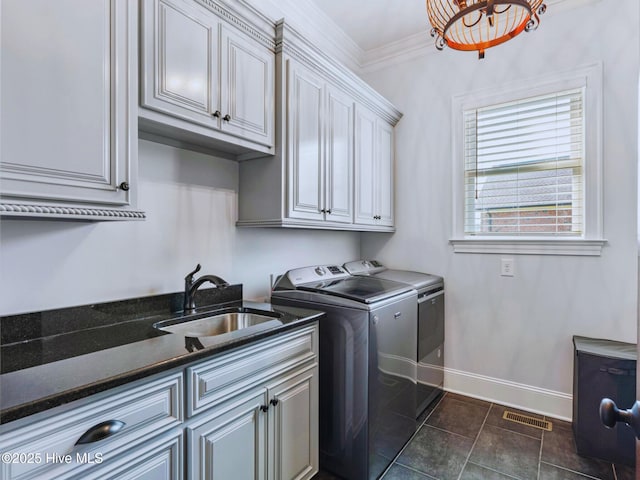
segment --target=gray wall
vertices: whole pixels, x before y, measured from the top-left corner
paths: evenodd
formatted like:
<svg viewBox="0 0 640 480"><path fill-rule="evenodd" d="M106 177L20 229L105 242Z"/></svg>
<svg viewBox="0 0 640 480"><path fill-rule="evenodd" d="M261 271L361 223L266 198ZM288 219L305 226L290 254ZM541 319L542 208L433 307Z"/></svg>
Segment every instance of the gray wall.
<svg viewBox="0 0 640 480"><path fill-rule="evenodd" d="M605 0L569 10L547 11L538 30L486 51L486 58L480 62L475 54L446 50L363 76L366 80L405 113L396 130L397 174L396 204L397 232L394 236L363 234L362 255L376 258L395 266L437 273L446 277L446 386L451 389L565 417L570 416L570 396L572 389L572 334L635 342L637 285L636 204L638 73L638 2L634 0ZM451 154L451 96L491 87L598 62L604 63L604 231L609 242L600 257L503 255L515 258L515 278L500 277L500 254L455 254L448 242L452 235Z"/></svg>
<svg viewBox="0 0 640 480"><path fill-rule="evenodd" d="M142 222L77 223L71 222L4 220L0 226L0 315L48 309L183 290L184 277L199 261L203 265L202 273L215 273L230 282L245 284L245 298L261 299L269 293L269 275L282 273L290 268L319 263L341 263L359 257L359 233L276 229L243 229L235 227L237 205L238 163L142 140L139 144L140 169L139 205L147 214L147 220Z"/></svg>

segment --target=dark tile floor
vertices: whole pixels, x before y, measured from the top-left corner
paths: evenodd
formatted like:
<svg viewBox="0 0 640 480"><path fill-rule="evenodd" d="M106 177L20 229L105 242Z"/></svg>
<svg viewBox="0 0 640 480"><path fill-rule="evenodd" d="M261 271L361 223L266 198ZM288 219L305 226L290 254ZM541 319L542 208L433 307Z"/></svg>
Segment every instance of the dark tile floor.
<svg viewBox="0 0 640 480"><path fill-rule="evenodd" d="M633 480L635 476L633 468L578 456L575 452L575 446L570 423L548 418L553 424L553 430L548 432L502 419L504 406L446 392L423 416L420 428L383 476L383 480L581 480L589 479L612 480ZM507 408L512 411L543 419L542 416ZM320 474L317 478L323 480L336 478L330 475Z"/></svg>

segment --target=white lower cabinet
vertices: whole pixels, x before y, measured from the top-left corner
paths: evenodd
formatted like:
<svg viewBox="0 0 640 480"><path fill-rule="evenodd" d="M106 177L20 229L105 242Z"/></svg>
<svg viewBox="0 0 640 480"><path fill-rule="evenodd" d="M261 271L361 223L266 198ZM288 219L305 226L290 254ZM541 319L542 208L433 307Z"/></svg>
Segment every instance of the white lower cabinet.
<svg viewBox="0 0 640 480"><path fill-rule="evenodd" d="M285 377L280 383L270 386L268 392L270 398L269 411L269 448L271 455L270 472L269 479L305 479L310 478L317 472L318 464L318 423L317 419L318 405L318 374L317 365L313 365L299 371L298 375Z"/></svg>
<svg viewBox="0 0 640 480"><path fill-rule="evenodd" d="M182 478L181 458L182 450L179 445L167 455L162 447L143 443L170 431L174 438L182 435L183 403L184 393L182 371L130 384L0 426L0 451L13 460L0 462L0 480L112 478L105 472L117 471L125 458L140 463L139 475L125 478L152 478L160 480ZM165 472L166 476L149 476L145 471ZM126 468L127 474L132 475L135 470ZM81 438L86 439L86 443L79 444ZM86 438L92 432L94 438Z"/></svg>
<svg viewBox="0 0 640 480"><path fill-rule="evenodd" d="M318 393L317 326L311 326L221 356L187 370L187 379L193 376L194 398L202 398L202 383L219 386L216 391L224 390L234 392L223 398L216 396L214 405L203 411L198 409L187 425L187 477L191 480L276 480L311 479L318 471ZM230 375L230 365L243 375Z"/></svg>
<svg viewBox="0 0 640 480"><path fill-rule="evenodd" d="M187 461L188 478L194 480L223 480L231 478L241 480L309 479L318 471L318 428L317 424L318 398L318 382L317 363L312 363L274 380L269 386L251 390L238 395L205 414L186 430L189 455Z"/></svg>
<svg viewBox="0 0 640 480"><path fill-rule="evenodd" d="M267 446L267 412L262 412L261 407L267 404L266 389L242 395L232 401L232 407L225 406L214 409L195 425L187 429L187 438L189 454L187 463L188 479L255 479L266 480L267 460L266 450Z"/></svg>
<svg viewBox="0 0 640 480"><path fill-rule="evenodd" d="M314 323L195 362L186 368L186 391L183 386L185 370L177 370L135 382L0 426L0 451L5 455L0 463L0 480L34 480L38 479L75 480L181 480L185 477L194 480L274 480L311 479L318 471L318 325ZM89 442L82 444L78 441L89 435Z"/></svg>

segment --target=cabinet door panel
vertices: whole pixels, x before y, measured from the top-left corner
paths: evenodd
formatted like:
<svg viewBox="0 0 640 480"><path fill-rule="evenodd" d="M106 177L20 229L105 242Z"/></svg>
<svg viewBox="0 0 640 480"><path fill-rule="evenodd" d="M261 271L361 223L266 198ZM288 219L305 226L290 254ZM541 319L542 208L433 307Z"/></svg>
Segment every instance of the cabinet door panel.
<svg viewBox="0 0 640 480"><path fill-rule="evenodd" d="M378 214L375 210L375 198L376 192L375 188L376 150L375 144L376 132L376 119L374 114L364 108L356 107L355 158L355 223L364 224L376 224L374 217Z"/></svg>
<svg viewBox="0 0 640 480"><path fill-rule="evenodd" d="M328 87L327 92L328 119L327 134L326 175L327 179L327 198L326 207L331 213L327 213L326 220L348 223L353 222L353 136L354 131L353 120L354 103L346 94Z"/></svg>
<svg viewBox="0 0 640 480"><path fill-rule="evenodd" d="M0 59L2 107L0 111L0 171L2 196L20 198L105 203L124 206L128 201L127 192L117 190L118 183L128 180L128 156L118 157L118 138L127 131L115 126L118 95L116 80L127 85L127 65L116 68L116 58L111 52L126 45L120 45L117 35L127 36L121 29L126 25L126 4L112 0L69 0L62 9L58 3L45 0L3 0L0 5L2 55Z"/></svg>
<svg viewBox="0 0 640 480"><path fill-rule="evenodd" d="M145 9L145 36L143 50L146 76L153 74L153 80L147 77L143 83L143 105L192 121L209 126L218 126L219 119L212 117L213 110L217 108L218 78L216 77L219 21L203 8L180 0L146 0Z"/></svg>
<svg viewBox="0 0 640 480"><path fill-rule="evenodd" d="M297 218L322 220L324 216L321 212L324 202L323 144L322 133L323 106L322 102L323 96L322 81L317 77L301 67L288 61L289 73L289 89L288 108L289 126L288 153L289 197L289 217Z"/></svg>
<svg viewBox="0 0 640 480"><path fill-rule="evenodd" d="M188 466L190 480L225 480L233 478L239 480L265 480L267 465L266 451L267 413L260 410L260 405L266 405L266 394L263 390L259 392L253 392L233 400L236 406L221 414L216 412L224 411L224 406L217 408L209 419L195 427L188 428L190 456Z"/></svg>
<svg viewBox="0 0 640 480"><path fill-rule="evenodd" d="M393 200L394 190L394 166L393 161L394 155L393 134L393 130L391 126L385 122L378 120L377 125L377 155L378 165L376 170L378 174L377 184L378 192L377 214L380 218L377 224L393 226L394 222L394 204Z"/></svg>
<svg viewBox="0 0 640 480"><path fill-rule="evenodd" d="M286 480L307 478L318 469L318 408L317 401L318 389L317 364L313 367L275 387L269 389L271 399L277 399L277 404L271 407L270 415L273 420L272 427L272 440L274 460L272 478Z"/></svg>
<svg viewBox="0 0 640 480"><path fill-rule="evenodd" d="M222 34L221 68L222 88L221 111L222 117L229 115L229 120L223 120L222 127L226 132L261 143L267 146L273 146L274 108L274 69L275 57L273 52L228 28L223 27Z"/></svg>

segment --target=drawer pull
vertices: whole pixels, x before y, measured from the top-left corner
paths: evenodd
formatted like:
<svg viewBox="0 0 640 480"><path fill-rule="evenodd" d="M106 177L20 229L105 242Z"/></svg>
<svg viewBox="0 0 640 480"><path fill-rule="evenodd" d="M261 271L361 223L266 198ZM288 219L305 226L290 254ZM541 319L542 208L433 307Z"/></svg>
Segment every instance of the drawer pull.
<svg viewBox="0 0 640 480"><path fill-rule="evenodd" d="M97 442L118 433L126 425L124 422L117 420L109 420L96 425L85 432L74 445L79 445Z"/></svg>

